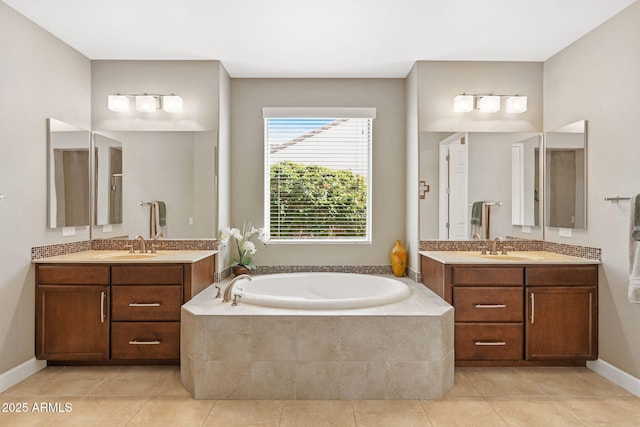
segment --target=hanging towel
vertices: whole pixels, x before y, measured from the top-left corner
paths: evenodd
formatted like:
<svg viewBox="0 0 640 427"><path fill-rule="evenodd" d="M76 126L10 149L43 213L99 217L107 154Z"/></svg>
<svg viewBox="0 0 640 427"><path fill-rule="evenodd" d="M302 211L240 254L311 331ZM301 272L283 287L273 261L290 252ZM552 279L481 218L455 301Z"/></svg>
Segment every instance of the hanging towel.
<svg viewBox="0 0 640 427"><path fill-rule="evenodd" d="M630 235L629 258L629 272L630 270L628 293L628 298L631 303L640 303L640 239L636 238L637 232L640 233L639 227L640 207L640 193L638 195L631 197L630 210Z"/></svg>
<svg viewBox="0 0 640 427"><path fill-rule="evenodd" d="M158 226L166 226L166 203L162 201L156 201L157 207Z"/></svg>
<svg viewBox="0 0 640 427"><path fill-rule="evenodd" d="M481 226L482 224L483 209L484 201L477 201L472 204L472 209L470 223L472 225L476 225Z"/></svg>

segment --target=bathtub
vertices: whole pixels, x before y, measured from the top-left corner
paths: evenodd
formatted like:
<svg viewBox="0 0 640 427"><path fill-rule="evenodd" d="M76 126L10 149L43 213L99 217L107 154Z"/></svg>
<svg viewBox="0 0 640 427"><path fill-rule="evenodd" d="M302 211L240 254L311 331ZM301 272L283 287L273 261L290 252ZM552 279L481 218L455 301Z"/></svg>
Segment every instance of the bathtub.
<svg viewBox="0 0 640 427"><path fill-rule="evenodd" d="M350 309L383 305L403 300L411 294L409 287L404 283L398 280L386 277L360 274L342 273L288 273L284 274L275 274L253 277L251 281L247 279L240 279L236 284L233 293L239 295L241 303L270 307L300 309Z"/></svg>

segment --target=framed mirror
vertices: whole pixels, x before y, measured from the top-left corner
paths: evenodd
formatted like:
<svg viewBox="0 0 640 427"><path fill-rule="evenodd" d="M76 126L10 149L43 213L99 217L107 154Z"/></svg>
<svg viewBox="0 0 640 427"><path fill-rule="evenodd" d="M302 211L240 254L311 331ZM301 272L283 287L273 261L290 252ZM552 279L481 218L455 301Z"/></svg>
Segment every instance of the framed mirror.
<svg viewBox="0 0 640 427"><path fill-rule="evenodd" d="M483 239L510 236L528 239L542 239L541 173L542 134L535 132L421 132L420 137L420 180L430 187L419 203L420 229L420 240L470 240L475 232ZM472 228L473 205L481 202L482 225Z"/></svg>
<svg viewBox="0 0 640 427"><path fill-rule="evenodd" d="M89 131L49 117L47 121L48 193L48 228L86 226L90 224L91 211L90 194L90 135Z"/></svg>
<svg viewBox="0 0 640 427"><path fill-rule="evenodd" d="M545 133L545 195L545 226L552 227L582 229L587 229L586 195L587 177L587 121L581 120L567 125L549 132Z"/></svg>
<svg viewBox="0 0 640 427"><path fill-rule="evenodd" d="M92 231L92 238L133 238L139 234L146 238L152 238L160 231L165 239L215 239L217 230L216 215L217 186L216 177L217 136L216 131L101 131L94 134L94 140L96 156L95 191L95 219Z"/></svg>

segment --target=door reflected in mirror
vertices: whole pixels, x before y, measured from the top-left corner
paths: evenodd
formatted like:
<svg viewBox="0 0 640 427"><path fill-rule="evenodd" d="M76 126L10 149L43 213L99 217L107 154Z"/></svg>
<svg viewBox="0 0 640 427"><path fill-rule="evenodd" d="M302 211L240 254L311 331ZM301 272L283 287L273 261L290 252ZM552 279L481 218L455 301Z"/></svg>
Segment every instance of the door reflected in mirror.
<svg viewBox="0 0 640 427"><path fill-rule="evenodd" d="M90 198L90 131L80 128L49 117L47 121L48 133L48 224L50 228L85 226L90 225L90 211L91 207Z"/></svg>
<svg viewBox="0 0 640 427"><path fill-rule="evenodd" d="M542 239L540 191L541 163L541 134L532 132L421 132L420 137L420 179L430 186L430 192L419 202L420 226L420 240L470 240L476 231L482 239L511 236L529 239ZM477 219L471 208L481 202L481 224L477 224ZM514 170L514 145L518 147L519 169ZM514 202L518 206L514 212Z"/></svg>
<svg viewBox="0 0 640 427"><path fill-rule="evenodd" d="M512 144L512 167L511 171L512 195L512 225L531 226L540 226L540 201L539 197L540 181L540 147L541 137L537 135Z"/></svg>
<svg viewBox="0 0 640 427"><path fill-rule="evenodd" d="M586 153L587 143L586 121L582 120L546 133L545 138L546 183L545 188L545 224L550 227L586 229L586 186L587 178L586 171L587 157Z"/></svg>
<svg viewBox="0 0 640 427"><path fill-rule="evenodd" d="M94 134L94 143L95 163L94 167L95 187L95 225L121 224L123 220L122 200L123 190L122 186L123 180L123 171L122 167L123 161L122 146L121 142L107 137L100 134Z"/></svg>

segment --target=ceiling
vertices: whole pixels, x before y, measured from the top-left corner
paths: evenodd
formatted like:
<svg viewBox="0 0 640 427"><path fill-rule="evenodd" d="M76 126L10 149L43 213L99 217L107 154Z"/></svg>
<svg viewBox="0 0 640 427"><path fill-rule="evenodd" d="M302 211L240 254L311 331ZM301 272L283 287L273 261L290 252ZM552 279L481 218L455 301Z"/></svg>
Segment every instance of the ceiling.
<svg viewBox="0 0 640 427"><path fill-rule="evenodd" d="M262 0L1 0L91 59L150 60L221 60L231 77L405 77L416 60L544 61L628 6L636 0Z"/></svg>

